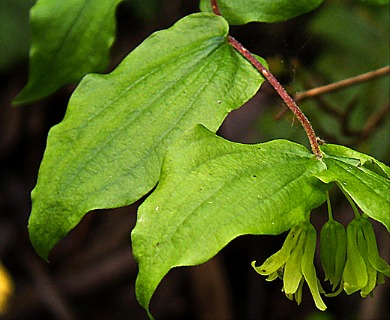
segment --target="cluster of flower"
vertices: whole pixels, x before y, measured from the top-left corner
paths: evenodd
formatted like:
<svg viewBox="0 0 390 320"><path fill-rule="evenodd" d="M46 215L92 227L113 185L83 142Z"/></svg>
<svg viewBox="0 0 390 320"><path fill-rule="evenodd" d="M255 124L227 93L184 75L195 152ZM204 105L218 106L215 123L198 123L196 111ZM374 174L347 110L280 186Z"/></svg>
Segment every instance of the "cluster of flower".
<svg viewBox="0 0 390 320"><path fill-rule="evenodd" d="M267 280L271 281L280 277L283 281L283 291L290 300L295 300L299 304L302 299L302 290L304 282L306 281L314 300L316 307L321 310L325 310L326 306L322 299L321 294L329 297L336 296L344 290L348 295L360 290L361 297L369 295L376 286L384 282L384 275L390 278L390 268L386 261L379 256L375 234L371 223L366 217L358 215L348 225L346 229L331 217L328 222L324 224L320 236L320 250L321 261L325 274L325 280L329 280L333 293L326 294L317 277L314 264L314 258L317 234L315 228L307 221L291 229L281 249L270 257L260 266L255 266L256 261L252 262L254 269L263 276L268 276Z"/></svg>

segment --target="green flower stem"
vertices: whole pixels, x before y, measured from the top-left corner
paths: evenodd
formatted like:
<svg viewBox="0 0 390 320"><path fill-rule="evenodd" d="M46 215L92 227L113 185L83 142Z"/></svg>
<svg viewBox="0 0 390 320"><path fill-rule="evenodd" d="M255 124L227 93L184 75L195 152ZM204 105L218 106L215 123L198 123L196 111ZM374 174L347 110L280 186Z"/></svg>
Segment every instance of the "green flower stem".
<svg viewBox="0 0 390 320"><path fill-rule="evenodd" d="M331 222L333 219L332 210L331 205L329 193L330 192L326 191L327 203L328 214L328 218Z"/></svg>
<svg viewBox="0 0 390 320"><path fill-rule="evenodd" d="M351 206L354 212L356 220L361 218L361 214L360 214L358 209L355 203L349 194L346 192L339 186L340 189L343 193L347 199ZM337 183L338 185L340 184L338 183Z"/></svg>

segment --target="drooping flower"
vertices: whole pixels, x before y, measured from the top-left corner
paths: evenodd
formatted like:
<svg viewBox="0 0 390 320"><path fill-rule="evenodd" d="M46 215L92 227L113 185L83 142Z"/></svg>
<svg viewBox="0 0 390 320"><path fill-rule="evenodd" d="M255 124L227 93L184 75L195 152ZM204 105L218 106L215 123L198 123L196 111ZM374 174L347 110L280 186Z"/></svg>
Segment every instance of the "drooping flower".
<svg viewBox="0 0 390 320"><path fill-rule="evenodd" d="M325 281L328 279L334 292L340 284L340 289L334 295L339 294L342 290L341 281L346 259L347 242L346 237L346 232L344 226L340 223L334 220L330 214L330 219L322 227L320 235L320 256L325 275Z"/></svg>
<svg viewBox="0 0 390 320"><path fill-rule="evenodd" d="M321 310L325 310L326 306L323 301L320 295L323 291L316 275L314 264L314 257L316 245L316 238L317 236L315 228L308 221L298 226L293 227L290 231L281 249L269 258L260 266L255 266L256 261L252 261L252 265L257 272L264 276L268 276L267 281L272 281L279 277L283 280L283 290L288 298L296 301L299 305L302 300L302 290L304 282L306 281L313 297L316 307Z"/></svg>
<svg viewBox="0 0 390 320"><path fill-rule="evenodd" d="M365 297L372 293L373 289L378 285L384 283L384 276L390 277L390 268L386 261L379 256L375 235L371 222L365 217L357 217L348 224L347 229L347 259L343 273L342 284L345 292L349 295L360 290L361 297Z"/></svg>

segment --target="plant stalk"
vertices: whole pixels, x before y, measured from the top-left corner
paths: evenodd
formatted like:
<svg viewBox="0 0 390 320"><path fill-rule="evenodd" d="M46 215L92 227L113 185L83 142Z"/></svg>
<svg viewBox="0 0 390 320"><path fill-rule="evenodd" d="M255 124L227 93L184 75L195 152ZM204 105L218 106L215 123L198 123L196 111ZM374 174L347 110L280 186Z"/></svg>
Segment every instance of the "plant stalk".
<svg viewBox="0 0 390 320"><path fill-rule="evenodd" d="M350 86L359 84L380 77L390 74L390 66L386 66L363 74L346 79L326 85L308 90L303 92L298 93L294 96L296 101L300 101L327 93L337 91Z"/></svg>
<svg viewBox="0 0 390 320"><path fill-rule="evenodd" d="M317 159L322 159L323 155L320 149L317 137L312 127L310 122L295 102L271 72L270 72L240 43L237 40L230 36L228 36L228 42L256 68L267 80L274 88L279 95L294 114L305 130L309 140L311 148Z"/></svg>
<svg viewBox="0 0 390 320"><path fill-rule="evenodd" d="M211 1L211 6L214 14L221 16L221 13L218 5L217 0L211 0L210 3Z"/></svg>
<svg viewBox="0 0 390 320"><path fill-rule="evenodd" d="M333 220L333 217L331 204L330 200L329 191L326 191L327 202L328 214L328 218L329 220Z"/></svg>
<svg viewBox="0 0 390 320"><path fill-rule="evenodd" d="M275 77L239 42L234 38L232 36L228 36L228 40L229 44L233 47L251 63L268 81L272 85L279 95L294 114L305 130L309 140L311 148L317 159L322 159L323 156L319 146L318 140L312 127L308 119L307 118L295 102ZM221 15L217 0L210 0L211 6L214 14Z"/></svg>

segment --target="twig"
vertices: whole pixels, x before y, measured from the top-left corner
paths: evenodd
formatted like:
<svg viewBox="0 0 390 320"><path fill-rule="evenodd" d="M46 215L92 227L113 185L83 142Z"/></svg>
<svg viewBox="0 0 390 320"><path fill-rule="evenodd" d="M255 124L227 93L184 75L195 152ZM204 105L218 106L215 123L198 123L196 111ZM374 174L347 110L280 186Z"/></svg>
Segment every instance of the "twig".
<svg viewBox="0 0 390 320"><path fill-rule="evenodd" d="M315 155L317 159L322 159L322 153L319 147L318 141L314 131L309 121L292 98L288 94L284 88L272 74L244 47L237 40L230 36L228 38L228 42L254 66L268 81L274 88L287 105L297 118L305 130L311 145L312 150Z"/></svg>
<svg viewBox="0 0 390 320"><path fill-rule="evenodd" d="M298 102L306 99L311 98L328 93L335 92L342 89L378 78L390 74L390 66L386 66L357 76L356 76L326 85L315 88L302 92L297 93L294 97L294 100ZM275 118L278 120L281 119L288 110L288 108L284 108L282 111L277 114Z"/></svg>
<svg viewBox="0 0 390 320"><path fill-rule="evenodd" d="M376 70L372 71L353 77L323 86L319 87L303 92L297 93L294 97L296 101L301 101L313 97L327 93L337 91L344 88L374 79L378 77L384 76L390 73L390 66L385 66L387 67L380 68Z"/></svg>
<svg viewBox="0 0 390 320"><path fill-rule="evenodd" d="M387 116L390 112L390 104L387 104L380 110L375 114L370 117L365 124L362 131L362 139L364 139L368 137L380 124L382 122L386 119Z"/></svg>

